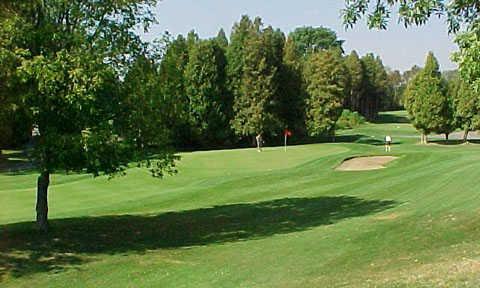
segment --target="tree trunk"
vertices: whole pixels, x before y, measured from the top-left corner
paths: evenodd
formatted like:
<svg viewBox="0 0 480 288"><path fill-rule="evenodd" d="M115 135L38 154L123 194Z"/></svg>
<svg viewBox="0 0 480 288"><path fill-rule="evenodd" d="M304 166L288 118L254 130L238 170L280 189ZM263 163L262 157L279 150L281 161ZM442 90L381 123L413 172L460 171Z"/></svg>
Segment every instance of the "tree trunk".
<svg viewBox="0 0 480 288"><path fill-rule="evenodd" d="M445 138L447 142L449 139L449 133L445 133Z"/></svg>
<svg viewBox="0 0 480 288"><path fill-rule="evenodd" d="M468 140L469 129L468 128L464 130L463 142L466 143Z"/></svg>
<svg viewBox="0 0 480 288"><path fill-rule="evenodd" d="M50 173L47 171L43 171L40 175L37 180L37 191L36 214L37 212L36 219L37 225L40 231L44 232L48 232L48 195L49 179Z"/></svg>

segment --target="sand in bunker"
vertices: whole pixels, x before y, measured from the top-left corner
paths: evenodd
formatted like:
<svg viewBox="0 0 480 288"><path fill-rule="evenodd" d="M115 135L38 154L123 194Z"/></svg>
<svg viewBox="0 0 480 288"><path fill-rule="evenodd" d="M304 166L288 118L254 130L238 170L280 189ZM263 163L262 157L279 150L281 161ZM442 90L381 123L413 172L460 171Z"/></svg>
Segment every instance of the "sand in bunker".
<svg viewBox="0 0 480 288"><path fill-rule="evenodd" d="M384 165L398 158L397 157L389 156L371 156L369 157L357 157L346 160L339 165L335 170L344 171L360 171L380 169L385 168Z"/></svg>

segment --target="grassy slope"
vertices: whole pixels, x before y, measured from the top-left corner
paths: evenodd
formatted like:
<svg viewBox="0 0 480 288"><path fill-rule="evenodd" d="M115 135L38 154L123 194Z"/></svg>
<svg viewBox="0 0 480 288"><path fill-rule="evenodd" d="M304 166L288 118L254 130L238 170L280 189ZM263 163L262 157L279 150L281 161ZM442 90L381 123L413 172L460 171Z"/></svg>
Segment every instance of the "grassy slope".
<svg viewBox="0 0 480 288"><path fill-rule="evenodd" d="M182 155L179 175L160 180L151 178L146 170L132 169L127 176L108 180L104 178L93 179L84 175L55 175L51 186L50 205L53 230L47 238L38 237L32 230L31 220L34 206L34 174L17 175L0 174L0 276L3 280L2 287L28 287L34 285L41 287L95 287L104 286L127 287L292 287L326 286L369 287L420 287L441 286L478 287L480 283L480 245L477 240L480 235L480 197L476 182L480 175L480 144L451 146L433 145L426 147L415 144L415 132L408 124L396 123L366 124L354 130L342 132L337 144L322 144L291 147L286 154L282 148L268 148L261 154L252 149L190 153ZM379 144L387 133L392 135L394 140L393 154L401 157L384 170L360 172L338 172L331 169L345 158L354 155L383 155L383 147ZM402 113L384 115L384 120L400 120Z"/></svg>

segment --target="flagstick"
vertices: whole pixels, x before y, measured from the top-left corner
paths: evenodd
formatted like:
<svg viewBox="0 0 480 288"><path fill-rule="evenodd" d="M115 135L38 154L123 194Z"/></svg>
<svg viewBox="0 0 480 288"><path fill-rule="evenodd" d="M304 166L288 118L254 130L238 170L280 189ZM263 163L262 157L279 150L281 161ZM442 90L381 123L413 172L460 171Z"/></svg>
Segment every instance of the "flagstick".
<svg viewBox="0 0 480 288"><path fill-rule="evenodd" d="M284 138L284 149L286 153L287 150L287 136L285 133Z"/></svg>

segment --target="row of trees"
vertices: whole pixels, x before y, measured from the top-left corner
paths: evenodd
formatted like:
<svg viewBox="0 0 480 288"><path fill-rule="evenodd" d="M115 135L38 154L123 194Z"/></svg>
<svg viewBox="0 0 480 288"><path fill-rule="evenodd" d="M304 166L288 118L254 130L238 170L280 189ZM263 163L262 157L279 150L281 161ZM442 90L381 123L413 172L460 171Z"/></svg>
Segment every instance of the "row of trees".
<svg viewBox="0 0 480 288"><path fill-rule="evenodd" d="M401 107L406 78L397 71L391 71L385 68L380 58L370 53L361 57L354 51L344 56L342 42L332 30L326 28L300 27L287 36L279 30L263 26L260 17L253 20L244 15L239 22L234 24L229 40L222 29L213 39L200 39L194 31L173 39L168 35L151 45L145 45L135 38L135 52L112 63L122 68L114 73L125 74L116 80L112 94L123 95L122 103L143 108L133 110L138 119L131 119L133 129L143 135L160 133L177 148L190 148L232 146L242 142L252 141L255 135L262 133L271 140L286 128L293 130L297 141L306 137L329 136L334 134L335 124L343 108L357 111L370 120L375 119L379 110L397 109ZM4 146L18 146L29 141L29 131L33 122L30 111L19 101L11 101L3 106L1 133ZM141 121L147 112L155 117L155 121ZM16 65L0 58L5 64ZM140 123L145 126L141 133L139 127Z"/></svg>
<svg viewBox="0 0 480 288"><path fill-rule="evenodd" d="M459 128L464 129L464 141L466 141L468 136L469 131L480 129L480 107L478 99L478 94L475 93L471 86L461 79L457 73L450 73L449 79L440 73L438 61L431 51L427 56L425 66L409 82L405 92L405 107L415 128L422 133L421 142L426 143L428 134L432 133L444 134L447 140L450 133Z"/></svg>
<svg viewBox="0 0 480 288"><path fill-rule="evenodd" d="M424 70L416 76L409 86L406 96L405 105L416 127L425 135L431 132L445 133L447 137L449 132L454 128L463 128L465 132L465 141L469 131L479 129L480 77L480 1L476 0L468 1L456 1L430 0L346 0L342 15L346 27L353 27L360 19L365 18L370 28L387 29L391 16L396 14L399 21L407 27L414 25L423 25L429 22L431 17L445 16L449 33L454 34L459 50L452 55L453 60L458 63L459 68L457 77L447 85L440 77L438 70L438 64L431 54L428 58ZM422 142L426 142L426 137L422 136Z"/></svg>
<svg viewBox="0 0 480 288"><path fill-rule="evenodd" d="M264 27L259 17L253 20L244 15L239 22L234 25L229 40L222 29L213 39L201 39L192 31L186 37L181 35L174 39L166 38L159 54L152 55L152 50L138 58L128 73L124 84L128 89L131 98L136 99L139 93L150 93L161 111L157 114L170 129L170 135L176 147L206 147L231 146L243 141L253 141L255 135L260 134L272 139L286 128L293 130L297 138L333 135L336 121L344 108L359 112L369 119L375 119L380 108L398 107L398 99L394 99L395 83L390 78L380 58L372 54L361 57L354 51L345 57L342 48L343 41L339 40L334 32L326 28L301 27L297 29L286 37L284 33L270 26Z"/></svg>

